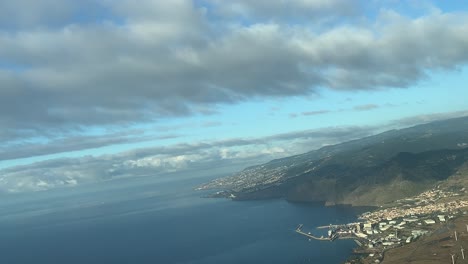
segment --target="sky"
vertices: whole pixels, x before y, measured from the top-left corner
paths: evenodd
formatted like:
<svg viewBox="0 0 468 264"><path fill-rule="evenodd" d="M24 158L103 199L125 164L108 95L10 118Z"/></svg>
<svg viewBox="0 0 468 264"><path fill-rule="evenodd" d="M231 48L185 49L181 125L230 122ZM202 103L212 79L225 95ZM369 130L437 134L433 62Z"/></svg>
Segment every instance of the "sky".
<svg viewBox="0 0 468 264"><path fill-rule="evenodd" d="M127 177L154 176L174 172L202 172L214 167L242 167L308 151L329 145L378 133L389 129L406 127L434 120L468 115L467 95L468 71L468 8L462 1L334 0L240 0L236 1L212 0L133 1L127 0L17 0L0 2L0 153L0 193L31 192Z"/></svg>

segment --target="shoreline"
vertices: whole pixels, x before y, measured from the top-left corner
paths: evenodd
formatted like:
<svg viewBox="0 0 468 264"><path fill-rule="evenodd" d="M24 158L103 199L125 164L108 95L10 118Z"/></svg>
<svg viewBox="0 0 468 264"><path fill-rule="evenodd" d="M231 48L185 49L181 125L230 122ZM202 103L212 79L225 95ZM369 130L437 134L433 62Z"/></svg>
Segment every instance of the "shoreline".
<svg viewBox="0 0 468 264"><path fill-rule="evenodd" d="M457 232L462 239L468 238L468 201L465 189L447 191L438 187L415 196L396 201L390 206L382 207L376 210L364 213L358 216L359 222L346 224L329 225L328 237L331 241L342 238L354 238L359 246L354 248L353 252L347 259L346 264L359 264L382 263L396 264L401 262L391 260L399 257L402 253L395 254L392 252L406 252L416 244L420 248L426 248L425 241L443 233L445 240L450 240L450 232ZM409 252L407 259L417 258ZM450 243L444 245L444 249L454 246ZM413 263L406 259L404 263ZM430 262L413 262L417 263L432 263ZM455 254L453 249L450 254ZM459 224L464 223L466 227ZM460 244L457 239L456 244ZM434 246L430 243L429 247ZM468 244L463 246L467 248Z"/></svg>
<svg viewBox="0 0 468 264"><path fill-rule="evenodd" d="M354 239L357 245L346 259L345 264L369 264L374 263L391 264L408 263L434 263L432 264L441 263L438 258L432 259L435 256L449 256L450 252L455 253L457 259L463 258L460 248L464 248L468 249L468 215L465 210L465 213L457 216L447 221L430 226L430 231L429 231L410 243L395 244L393 247L375 248L367 248L364 241L358 237L347 236L343 237L323 238L318 239L309 233L297 232L302 226L301 224L295 232L313 239L331 241L345 239ZM468 251L464 259L468 260ZM416 248L419 252L415 253ZM358 223L352 223L353 226ZM316 227L317 229L324 227ZM351 224L345 224L344 226Z"/></svg>
<svg viewBox="0 0 468 264"><path fill-rule="evenodd" d="M310 233L305 233L299 228L295 232L311 239L332 241L336 239L355 239L357 245L344 263L351 264L360 264L381 263L396 264L401 262L391 262L395 257L395 252L406 252L415 245L441 232L440 229L462 219L468 223L468 192L462 185L454 186L443 186L439 185L431 189L411 197L398 200L379 206L359 206L348 203L328 203L324 201L317 201L313 202L288 200L283 197L276 197L292 204L314 205L332 208L342 208L356 210L355 213L358 223L330 225L328 236L316 237ZM220 192L218 197L210 198L229 198L234 201L271 200L269 199L235 199L239 197L226 197L227 192ZM413 262L417 263L432 263L430 262ZM468 226L465 234L468 236ZM465 235L464 231L460 230L461 234ZM396 253L396 257L402 254ZM405 263L414 263L406 261Z"/></svg>

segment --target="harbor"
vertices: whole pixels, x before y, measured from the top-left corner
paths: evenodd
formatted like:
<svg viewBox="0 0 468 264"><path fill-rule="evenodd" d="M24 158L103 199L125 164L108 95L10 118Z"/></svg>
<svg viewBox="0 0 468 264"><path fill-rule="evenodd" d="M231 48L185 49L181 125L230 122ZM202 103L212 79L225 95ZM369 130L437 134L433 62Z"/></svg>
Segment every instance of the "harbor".
<svg viewBox="0 0 468 264"><path fill-rule="evenodd" d="M468 247L464 243L464 239L467 235L468 231L468 225L466 221L463 221L456 226L453 221L459 217L466 217L468 211L458 210L449 210L447 205L444 211L431 211L426 214L414 215L400 215L396 218L389 217L382 219L386 215L382 214L381 218L375 220L374 214L379 214L379 211L371 213L364 213L362 218L366 222L360 222L336 225L320 226L315 228L317 234L324 233L323 229L328 229L327 235L319 236L310 232L302 230L305 225L301 224L296 227L295 232L306 237L310 240L329 241L333 241L337 239L353 239L358 247L353 250L353 255L347 263L380 263L383 259L386 252L406 246L410 248L414 248L413 243L418 243L423 240L432 235L434 236L433 243L438 244L440 247L430 246L434 250L443 251L448 248L455 253L454 248L458 248L460 254L454 253L453 254L464 259L464 246ZM392 217L394 212L392 208L383 210L392 213ZM455 203L464 204L461 200ZM406 252L406 257L409 253L403 249L402 252ZM398 259L396 255L391 258ZM369 221L371 218L374 222Z"/></svg>
<svg viewBox="0 0 468 264"><path fill-rule="evenodd" d="M310 239L318 240L323 241L331 241L333 240L329 237L325 237L321 236L322 237L317 237L313 235L309 232L307 233L302 231L303 224L301 224L296 228L295 232L301 235L308 237Z"/></svg>
<svg viewBox="0 0 468 264"><path fill-rule="evenodd" d="M361 247L365 241L360 241L363 239L357 235L356 235L355 231L355 227L360 225L357 223L352 223L348 224L338 225L320 226L316 229L322 229L329 228L327 237L323 236L317 237L319 236L314 235L310 232L304 232L302 229L304 225L302 224L298 225L295 232L306 237L310 239L322 241L333 241L337 239L353 239L357 245Z"/></svg>

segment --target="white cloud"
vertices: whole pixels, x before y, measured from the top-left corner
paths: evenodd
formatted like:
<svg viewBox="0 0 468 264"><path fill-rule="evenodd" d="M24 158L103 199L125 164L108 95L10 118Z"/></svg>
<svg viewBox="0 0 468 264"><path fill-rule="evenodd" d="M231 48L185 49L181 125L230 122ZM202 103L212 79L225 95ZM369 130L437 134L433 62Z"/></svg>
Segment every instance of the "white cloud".
<svg viewBox="0 0 468 264"><path fill-rule="evenodd" d="M167 156L159 156L159 155L147 157L135 160L128 160L124 162L124 166L132 168L158 168L165 172L170 172L180 170L188 167L192 163L197 162L205 158L200 155L195 154L191 155L187 155Z"/></svg>
<svg viewBox="0 0 468 264"><path fill-rule="evenodd" d="M0 192L17 192L38 191L101 181L125 177L150 176L156 176L164 173L189 171L193 175L214 168L221 169L225 166L248 166L291 155L300 153L311 148L319 147L324 140L336 142L363 136L372 132L371 128L353 128L327 128L309 131L302 131L285 134L281 134L263 138L245 139L232 139L210 142L203 142L179 144L170 146L141 149L120 153L95 157L89 156L80 158L58 159L50 160L28 165L13 167L0 170Z"/></svg>
<svg viewBox="0 0 468 264"><path fill-rule="evenodd" d="M286 150L280 147L273 147L269 148L263 149L261 151L262 154L274 155L272 154L281 154L286 152Z"/></svg>

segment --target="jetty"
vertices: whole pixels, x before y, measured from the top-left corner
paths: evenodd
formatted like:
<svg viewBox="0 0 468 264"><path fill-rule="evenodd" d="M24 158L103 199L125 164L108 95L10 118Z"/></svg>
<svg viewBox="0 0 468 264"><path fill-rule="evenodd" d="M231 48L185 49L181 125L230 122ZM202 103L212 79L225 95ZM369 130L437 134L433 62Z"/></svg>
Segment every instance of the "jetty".
<svg viewBox="0 0 468 264"><path fill-rule="evenodd" d="M321 237L317 237L311 234L312 233L307 233L303 232L301 228L302 228L303 224L301 224L296 228L295 232L301 235L308 237L310 239L325 241L331 241L331 239L329 238Z"/></svg>
<svg viewBox="0 0 468 264"><path fill-rule="evenodd" d="M335 225L329 224L331 225L321 226L315 227L318 229L327 229L334 228L338 228L344 225Z"/></svg>

